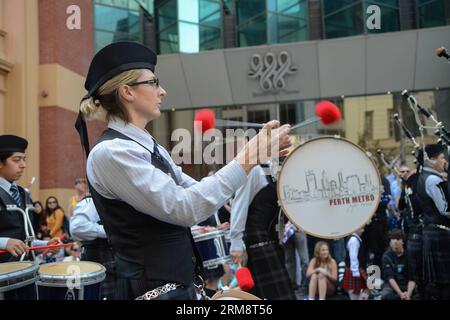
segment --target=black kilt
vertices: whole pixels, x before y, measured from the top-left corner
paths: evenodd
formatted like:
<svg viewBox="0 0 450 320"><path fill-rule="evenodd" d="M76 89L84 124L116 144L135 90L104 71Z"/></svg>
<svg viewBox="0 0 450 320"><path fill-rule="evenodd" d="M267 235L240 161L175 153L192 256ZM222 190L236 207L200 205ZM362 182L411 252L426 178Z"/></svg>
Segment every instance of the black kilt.
<svg viewBox="0 0 450 320"><path fill-rule="evenodd" d="M422 252L423 248L422 234L410 234L408 238L406 246L407 248L406 252L408 260L408 269L409 277L417 283L417 284L422 283L423 277L423 256Z"/></svg>
<svg viewBox="0 0 450 320"><path fill-rule="evenodd" d="M292 287L290 279L284 263L284 252L282 246L277 243L275 243L255 248L251 248L247 245L248 262L247 266L250 270L254 280L255 286L251 293L262 299L275 300L296 300L296 297Z"/></svg>
<svg viewBox="0 0 450 320"><path fill-rule="evenodd" d="M106 276L104 280L101 284L101 295L108 300L113 300L116 296L116 284L117 278L115 268L115 263L113 254L111 249L109 245L106 241L98 241L91 244L87 244L83 243L83 251L82 260L96 262L102 264L106 269Z"/></svg>
<svg viewBox="0 0 450 320"><path fill-rule="evenodd" d="M450 284L450 231L441 229L430 225L424 228L423 233L423 260L424 282L427 283Z"/></svg>

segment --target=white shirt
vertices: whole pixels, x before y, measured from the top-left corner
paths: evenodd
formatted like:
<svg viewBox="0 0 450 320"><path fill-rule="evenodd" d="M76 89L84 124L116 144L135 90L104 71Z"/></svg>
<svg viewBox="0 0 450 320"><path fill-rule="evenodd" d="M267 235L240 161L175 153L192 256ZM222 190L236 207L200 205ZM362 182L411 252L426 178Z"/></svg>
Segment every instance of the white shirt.
<svg viewBox="0 0 450 320"><path fill-rule="evenodd" d="M10 190L12 183L1 177L0 178L0 187L6 191L6 192L12 196ZM0 249L2 250L6 249L8 241L11 239L7 237L0 237ZM32 246L43 246L47 245L47 241L35 240L32 242ZM23 239L18 239L21 240L25 240ZM32 226L29 227L32 228Z"/></svg>
<svg viewBox="0 0 450 320"><path fill-rule="evenodd" d="M205 220L217 211L247 179L244 169L234 159L215 174L205 178L198 182L182 172L181 168L175 164L166 150L160 146L158 150L171 166L178 181L179 185L168 175L151 164L151 154L148 150L153 150L154 144L149 132L114 117L107 126L139 142L142 146L134 141L119 139L104 141L95 146L90 153L87 163L87 176L93 188L102 196L109 199L118 199L127 203L138 211L152 216L157 219L167 223L188 227Z"/></svg>
<svg viewBox="0 0 450 320"><path fill-rule="evenodd" d="M245 245L243 241L243 237L248 214L248 209L256 194L268 184L265 171L261 166L255 166L250 172L246 183L240 188L237 191L231 207L230 224L230 232L231 244L230 251L242 251L245 249Z"/></svg>
<svg viewBox="0 0 450 320"><path fill-rule="evenodd" d="M427 167L424 167L423 170L437 174L440 176L432 175L428 176L425 182L425 189L428 196L432 199L440 213L450 219L450 214L447 199L444 193L446 191L441 188L440 183L444 182L444 180L441 176L439 172Z"/></svg>
<svg viewBox="0 0 450 320"><path fill-rule="evenodd" d="M103 225L98 224L100 218L94 204L92 198L88 197L78 202L74 208L72 216L70 222L70 232L75 241L87 241L94 240L98 238L107 238Z"/></svg>
<svg viewBox="0 0 450 320"><path fill-rule="evenodd" d="M361 239L358 235L354 233L350 238L347 244L347 248L349 252L350 264L350 269L352 273L353 277L360 277L358 253L359 253Z"/></svg>

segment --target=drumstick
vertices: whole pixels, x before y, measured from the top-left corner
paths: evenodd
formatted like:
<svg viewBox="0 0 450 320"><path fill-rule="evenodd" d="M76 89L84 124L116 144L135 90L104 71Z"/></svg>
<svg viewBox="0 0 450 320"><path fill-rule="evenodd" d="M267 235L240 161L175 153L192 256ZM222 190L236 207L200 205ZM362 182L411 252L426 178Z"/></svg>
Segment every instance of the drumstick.
<svg viewBox="0 0 450 320"><path fill-rule="evenodd" d="M54 245L38 246L28 248L28 251L34 251L38 250L51 249L59 247L69 247L73 246L77 244L76 242L70 242L72 243ZM7 250L0 250L0 254L9 253Z"/></svg>
<svg viewBox="0 0 450 320"><path fill-rule="evenodd" d="M68 235L69 234L65 233L58 239L61 241L63 241ZM50 248L46 250L41 254L39 255L45 256L49 251L50 253L51 248Z"/></svg>

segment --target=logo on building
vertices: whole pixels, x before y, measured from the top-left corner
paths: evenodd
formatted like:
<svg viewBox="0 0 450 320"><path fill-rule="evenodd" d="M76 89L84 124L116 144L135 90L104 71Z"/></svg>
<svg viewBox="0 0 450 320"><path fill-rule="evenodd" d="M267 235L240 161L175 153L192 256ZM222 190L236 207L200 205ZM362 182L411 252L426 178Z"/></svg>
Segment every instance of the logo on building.
<svg viewBox="0 0 450 320"><path fill-rule="evenodd" d="M259 85L263 92L261 93L254 93L254 95L276 94L281 92L288 93L295 93L299 90L287 90L287 84L285 78L286 76L296 74L298 70L296 66L292 66L291 58L288 52L282 51L277 55L271 52L266 53L263 58L260 54L254 54L251 58L250 65L250 69L247 76L252 79L256 79L259 81Z"/></svg>

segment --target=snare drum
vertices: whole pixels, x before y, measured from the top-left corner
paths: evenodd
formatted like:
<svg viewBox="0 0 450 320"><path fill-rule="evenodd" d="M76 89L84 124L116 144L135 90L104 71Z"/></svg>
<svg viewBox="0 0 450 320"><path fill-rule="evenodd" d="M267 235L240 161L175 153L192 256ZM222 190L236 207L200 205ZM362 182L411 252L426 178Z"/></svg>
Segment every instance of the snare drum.
<svg viewBox="0 0 450 320"><path fill-rule="evenodd" d="M220 290L214 294L211 300L261 300L261 299L247 292L239 290L234 289L230 289L228 290Z"/></svg>
<svg viewBox="0 0 450 320"><path fill-rule="evenodd" d="M285 160L278 177L277 186L278 197L283 210L292 222L307 233L320 238L333 239L345 237L368 223L378 207L380 200L380 178L378 170L366 152L355 144L345 139L337 137L321 137L310 140L294 149Z"/></svg>
<svg viewBox="0 0 450 320"><path fill-rule="evenodd" d="M24 261L22 262L16 262L0 263L0 300L36 300L36 289L37 271L39 266L29 261Z"/></svg>
<svg viewBox="0 0 450 320"><path fill-rule="evenodd" d="M100 284L105 278L105 267L97 263L85 261L80 261L76 262L71 262L51 263L42 265L39 269L38 291L40 300L101 300L101 295Z"/></svg>
<svg viewBox="0 0 450 320"><path fill-rule="evenodd" d="M216 268L220 265L230 262L231 258L229 254L229 249L227 244L225 240L225 236L224 231L215 231L202 234L198 234L193 237L196 245L202 258L204 267L210 269Z"/></svg>

